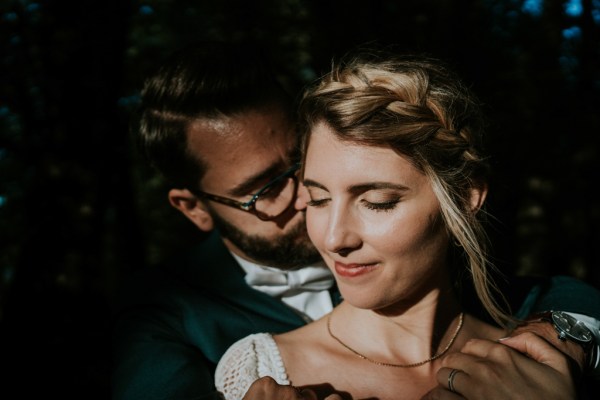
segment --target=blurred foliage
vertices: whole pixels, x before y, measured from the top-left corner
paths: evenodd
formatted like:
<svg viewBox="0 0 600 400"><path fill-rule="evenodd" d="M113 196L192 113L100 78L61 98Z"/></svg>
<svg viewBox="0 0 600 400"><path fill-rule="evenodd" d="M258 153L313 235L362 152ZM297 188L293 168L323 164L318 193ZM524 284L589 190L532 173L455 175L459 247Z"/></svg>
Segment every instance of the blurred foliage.
<svg viewBox="0 0 600 400"><path fill-rule="evenodd" d="M13 374L40 377L41 384L18 388L23 395L39 386L67 397L108 398L109 336L111 309L120 281L131 271L149 266L203 237L167 204L165 184L144 165L136 151L128 128L143 80L172 51L198 39L238 40L250 37L264 44L280 67L281 77L293 92L328 69L331 60L355 45L371 41L394 44L406 52L426 52L448 60L483 99L489 119L489 146L495 171L489 198L489 210L496 218L491 235L498 264L506 271L521 274L564 274L582 278L600 288L599 255L600 205L594 195L599 176L600 0L402 0L374 0L350 3L342 0L180 1L97 0L61 1L4 0L0 5L0 206L0 359L12 365Z"/></svg>

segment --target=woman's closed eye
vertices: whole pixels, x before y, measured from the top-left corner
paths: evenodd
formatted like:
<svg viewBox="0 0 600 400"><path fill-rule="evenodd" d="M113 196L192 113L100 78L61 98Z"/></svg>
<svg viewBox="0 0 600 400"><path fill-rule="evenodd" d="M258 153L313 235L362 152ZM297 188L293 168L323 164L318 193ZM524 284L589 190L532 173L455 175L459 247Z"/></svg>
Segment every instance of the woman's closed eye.
<svg viewBox="0 0 600 400"><path fill-rule="evenodd" d="M361 199L360 202L361 205L370 210L379 211L390 211L394 209L401 200L398 198L382 201L370 201L365 199ZM330 200L330 198L312 198L306 202L306 205L312 207L324 207Z"/></svg>
<svg viewBox="0 0 600 400"><path fill-rule="evenodd" d="M400 201L399 199L391 200L383 202L373 202L362 199L361 202L366 208L370 210L381 211L389 211L393 210Z"/></svg>
<svg viewBox="0 0 600 400"><path fill-rule="evenodd" d="M331 201L331 197L328 191L323 188L315 186L307 187L308 191L309 199L306 203L307 206L312 207L316 207L316 208L325 206L330 199Z"/></svg>
<svg viewBox="0 0 600 400"><path fill-rule="evenodd" d="M379 211L390 211L394 209L398 204L401 200L401 195L395 192L375 190L368 192L361 196L359 200L360 204L370 210Z"/></svg>
<svg viewBox="0 0 600 400"><path fill-rule="evenodd" d="M312 207L317 207L315 208L321 207L326 205L326 203L331 199L326 198L314 199L311 198L310 200L306 202L306 205Z"/></svg>

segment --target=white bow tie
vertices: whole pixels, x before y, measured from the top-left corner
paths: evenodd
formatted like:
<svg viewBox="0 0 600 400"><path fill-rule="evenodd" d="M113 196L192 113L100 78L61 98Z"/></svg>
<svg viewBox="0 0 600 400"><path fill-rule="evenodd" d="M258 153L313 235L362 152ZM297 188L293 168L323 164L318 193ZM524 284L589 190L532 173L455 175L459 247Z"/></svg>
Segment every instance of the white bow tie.
<svg viewBox="0 0 600 400"><path fill-rule="evenodd" d="M272 268L262 268L258 266L252 265L251 268L244 268L247 273L245 277L246 282L252 287L274 297L282 297L293 296L300 293L307 292L318 292L330 289L334 283L334 279L329 269L323 266L313 267L304 267L300 269L292 271L284 271Z"/></svg>

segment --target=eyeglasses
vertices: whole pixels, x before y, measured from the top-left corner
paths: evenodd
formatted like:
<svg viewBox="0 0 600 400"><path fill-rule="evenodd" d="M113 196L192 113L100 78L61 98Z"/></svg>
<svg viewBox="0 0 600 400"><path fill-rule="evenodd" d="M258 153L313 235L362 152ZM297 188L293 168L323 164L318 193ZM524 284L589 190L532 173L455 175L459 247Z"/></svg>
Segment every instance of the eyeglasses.
<svg viewBox="0 0 600 400"><path fill-rule="evenodd" d="M269 182L254 194L250 200L246 202L242 202L224 197L200 191L193 191L197 196L210 200L251 213L263 221L273 220L285 212L292 204L296 197L296 193L298 185L298 181L296 173L300 167L300 163L297 163L286 171Z"/></svg>

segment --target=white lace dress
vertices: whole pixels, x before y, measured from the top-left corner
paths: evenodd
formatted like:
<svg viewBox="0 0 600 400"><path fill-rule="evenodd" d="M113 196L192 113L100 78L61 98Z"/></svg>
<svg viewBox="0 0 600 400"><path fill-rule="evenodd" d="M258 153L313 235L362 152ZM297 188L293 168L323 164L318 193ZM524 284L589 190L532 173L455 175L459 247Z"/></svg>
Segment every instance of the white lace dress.
<svg viewBox="0 0 600 400"><path fill-rule="evenodd" d="M241 400L252 383L260 377L271 376L278 383L284 385L290 384L279 350L271 334L265 333L258 333L246 337L233 344L226 352L217 365L215 376L215 386L225 400Z"/></svg>

